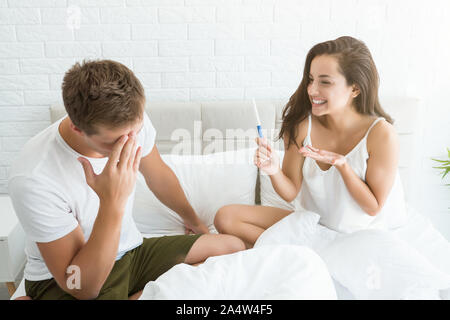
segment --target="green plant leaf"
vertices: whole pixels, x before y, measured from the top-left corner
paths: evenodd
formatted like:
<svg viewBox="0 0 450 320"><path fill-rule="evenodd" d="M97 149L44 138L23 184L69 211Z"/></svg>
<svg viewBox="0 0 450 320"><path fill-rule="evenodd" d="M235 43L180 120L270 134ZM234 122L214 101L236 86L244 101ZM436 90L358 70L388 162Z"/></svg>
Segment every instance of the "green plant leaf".
<svg viewBox="0 0 450 320"><path fill-rule="evenodd" d="M444 170L440 173L442 174L442 179L444 179L450 171L450 148L447 147L446 149L447 149L449 160L443 160L431 158L431 160L432 160L439 163L441 165L439 166L433 166L433 168ZM450 186L450 185L446 185L449 186Z"/></svg>
<svg viewBox="0 0 450 320"><path fill-rule="evenodd" d="M445 176L450 172L450 167L447 167L444 174L443 173L442 179L446 177Z"/></svg>
<svg viewBox="0 0 450 320"><path fill-rule="evenodd" d="M441 160L432 158L432 160L438 162L448 164L450 164L450 160Z"/></svg>

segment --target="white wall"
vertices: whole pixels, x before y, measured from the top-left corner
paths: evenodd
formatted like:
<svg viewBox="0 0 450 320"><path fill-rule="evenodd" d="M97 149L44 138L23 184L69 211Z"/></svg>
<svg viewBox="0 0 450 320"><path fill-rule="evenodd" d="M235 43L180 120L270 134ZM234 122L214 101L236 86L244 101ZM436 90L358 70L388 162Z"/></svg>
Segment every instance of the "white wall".
<svg viewBox="0 0 450 320"><path fill-rule="evenodd" d="M246 99L287 99L299 84L306 54L313 44L343 35L351 35L364 40L371 50L381 76L381 96L409 96L421 98L425 107L422 162L421 199L421 208L450 239L450 190L441 179L430 157L446 157L446 147L450 147L450 113L447 94L450 83L450 49L448 33L450 29L450 4L445 0L416 1L406 0L296 0L84 0L0 0L0 193L5 192L9 167L26 141L49 124L48 105L61 100L60 85L64 72L75 62L87 57L102 57L116 59L133 69L144 84L149 99L170 101Z"/></svg>

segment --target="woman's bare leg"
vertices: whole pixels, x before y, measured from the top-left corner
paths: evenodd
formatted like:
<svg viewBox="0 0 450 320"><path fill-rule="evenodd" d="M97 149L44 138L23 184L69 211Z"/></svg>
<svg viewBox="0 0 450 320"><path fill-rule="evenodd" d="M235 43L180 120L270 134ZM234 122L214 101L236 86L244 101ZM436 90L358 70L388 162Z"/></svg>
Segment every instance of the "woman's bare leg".
<svg viewBox="0 0 450 320"><path fill-rule="evenodd" d="M255 205L228 205L219 209L215 217L214 223L217 230L221 233L234 235L243 240L247 248L251 248L262 233L268 228L294 211L274 207Z"/></svg>

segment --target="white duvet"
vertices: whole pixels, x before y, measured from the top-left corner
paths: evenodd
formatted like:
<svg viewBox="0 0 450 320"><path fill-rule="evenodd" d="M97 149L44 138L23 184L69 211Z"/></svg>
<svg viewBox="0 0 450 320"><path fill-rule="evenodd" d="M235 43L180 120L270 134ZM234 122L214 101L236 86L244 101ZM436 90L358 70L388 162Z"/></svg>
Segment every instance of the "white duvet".
<svg viewBox="0 0 450 320"><path fill-rule="evenodd" d="M185 264L178 264L162 275L157 280L147 283L140 299L191 299L195 300L222 299L243 299L333 299L337 298L332 280L322 259L312 250L304 246L286 245L268 246L251 249L227 255L208 258L204 263L196 267Z"/></svg>
<svg viewBox="0 0 450 320"><path fill-rule="evenodd" d="M280 245L272 246L268 245L263 247L243 251L227 255L208 258L204 263L196 267L186 264L178 264L162 275L157 280L147 283L139 300L172 299L191 299L195 300L222 299L239 299L243 300L256 299L260 300L269 299L322 299L333 300L337 298L333 282L322 259L312 250L304 246L290 245ZM11 299L26 295L23 280Z"/></svg>
<svg viewBox="0 0 450 320"><path fill-rule="evenodd" d="M319 224L319 215L309 211L296 211L264 232L256 243L255 247L278 244L293 244L304 245L313 249L322 258L335 282L339 298L368 299L450 299L450 244L432 225L429 220L411 208L408 208L409 220L405 226L392 231L376 230L364 230L348 234L343 234L329 229Z"/></svg>
<svg viewBox="0 0 450 320"><path fill-rule="evenodd" d="M410 219L406 226L392 231L374 230L365 230L349 234L342 234L326 228L319 224L319 215L308 211L296 211L264 232L255 244L255 248L229 255L209 258L205 263L197 267L182 264L175 266L156 280L148 283L140 299L335 299L337 289L339 299L450 299L450 244L431 224L427 219L409 207Z"/></svg>
<svg viewBox="0 0 450 320"><path fill-rule="evenodd" d="M297 211L291 214L264 232L258 240L253 249L228 255L208 258L203 264L196 267L185 264L176 265L157 279L147 284L140 299L333 299L337 298L342 299L450 299L450 243L435 229L427 218L409 208L410 219L406 226L392 231L370 230L361 231L350 234L340 234L319 225L319 215L308 211ZM23 280L12 299L25 294Z"/></svg>

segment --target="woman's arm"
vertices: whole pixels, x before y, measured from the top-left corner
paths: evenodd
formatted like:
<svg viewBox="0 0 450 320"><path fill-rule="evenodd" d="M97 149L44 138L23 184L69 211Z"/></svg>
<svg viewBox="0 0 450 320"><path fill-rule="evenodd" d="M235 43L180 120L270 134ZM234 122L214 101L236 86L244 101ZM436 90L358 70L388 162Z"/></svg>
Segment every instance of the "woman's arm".
<svg viewBox="0 0 450 320"><path fill-rule="evenodd" d="M270 176L271 182L274 189L281 198L288 202L293 201L296 197L300 190L302 182L302 170L304 159L302 155L298 153L296 145L291 144L290 148L286 148L286 143L285 145L285 153L282 166L282 169L277 171L278 172Z"/></svg>
<svg viewBox="0 0 450 320"><path fill-rule="evenodd" d="M397 173L399 148L398 137L393 126L385 121L380 121L371 131L367 139L367 145L369 156L367 163L366 180L365 184L353 171L349 171L347 165L340 169L338 168L351 195L364 211L373 216L377 214L383 207L394 183L396 174ZM363 183L358 190L357 180ZM356 180L353 175L357 177Z"/></svg>
<svg viewBox="0 0 450 320"><path fill-rule="evenodd" d="M296 145L292 143L289 147L287 144L288 139L287 134L283 137L285 153L283 161L282 169L280 169L278 157L267 143L258 138L257 141L259 147L256 152L255 163L262 171L269 175L273 188L282 199L288 202L294 201L300 190L302 181L302 169L304 161L304 156L299 153ZM308 127L308 119L306 118L298 126L297 144L301 146L307 134Z"/></svg>

